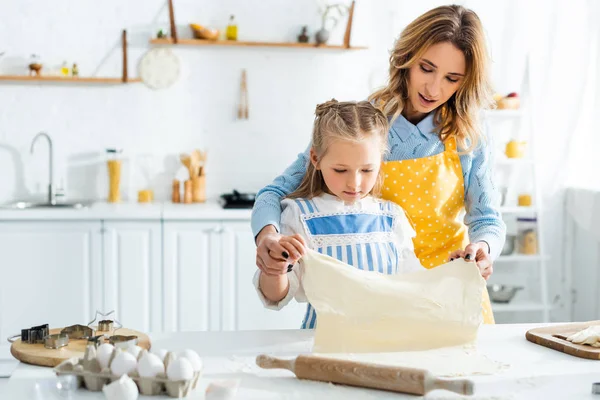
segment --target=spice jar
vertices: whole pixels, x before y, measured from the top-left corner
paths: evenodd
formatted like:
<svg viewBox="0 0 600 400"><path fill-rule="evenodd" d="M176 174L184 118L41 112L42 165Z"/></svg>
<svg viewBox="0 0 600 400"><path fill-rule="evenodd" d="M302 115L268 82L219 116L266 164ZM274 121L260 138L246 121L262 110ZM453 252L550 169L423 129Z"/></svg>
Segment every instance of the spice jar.
<svg viewBox="0 0 600 400"><path fill-rule="evenodd" d="M534 255L538 253L537 226L537 218L518 218L517 221L518 226L518 230L517 241L518 245L517 249L518 253L528 255Z"/></svg>

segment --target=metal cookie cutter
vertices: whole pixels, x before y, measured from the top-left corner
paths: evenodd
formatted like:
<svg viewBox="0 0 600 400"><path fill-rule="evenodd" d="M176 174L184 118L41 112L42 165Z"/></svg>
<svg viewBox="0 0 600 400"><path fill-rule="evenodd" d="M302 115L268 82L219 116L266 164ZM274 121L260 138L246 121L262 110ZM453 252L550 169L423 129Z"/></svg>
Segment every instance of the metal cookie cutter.
<svg viewBox="0 0 600 400"><path fill-rule="evenodd" d="M51 349L58 349L67 346L69 342L69 335L61 333L59 334L55 334L47 335L44 339L44 347Z"/></svg>
<svg viewBox="0 0 600 400"><path fill-rule="evenodd" d="M70 339L74 340L87 339L94 336L94 330L88 326L82 325L76 324L78 325L73 325L65 328L61 330L61 334L67 334Z"/></svg>
<svg viewBox="0 0 600 400"><path fill-rule="evenodd" d="M44 342L44 337L49 334L49 324L42 324L44 325L35 326L31 328L27 329L22 329L20 334L10 336L7 340L11 343L15 342L16 340L20 338L22 343L35 344Z"/></svg>
<svg viewBox="0 0 600 400"><path fill-rule="evenodd" d="M109 343L115 346L115 347L124 348L128 348L128 347L137 345L138 341L138 337L135 335L128 336L120 335L114 335L109 337Z"/></svg>
<svg viewBox="0 0 600 400"><path fill-rule="evenodd" d="M97 331L103 331L101 332L111 331L113 330L114 322L111 320L102 320L98 322L98 327Z"/></svg>

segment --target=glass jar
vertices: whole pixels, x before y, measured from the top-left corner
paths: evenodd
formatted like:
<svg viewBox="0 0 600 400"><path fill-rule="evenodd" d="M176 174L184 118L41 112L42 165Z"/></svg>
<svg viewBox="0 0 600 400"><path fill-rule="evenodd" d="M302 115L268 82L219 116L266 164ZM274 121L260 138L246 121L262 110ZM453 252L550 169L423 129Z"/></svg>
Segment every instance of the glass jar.
<svg viewBox="0 0 600 400"><path fill-rule="evenodd" d="M117 203L121 201L120 191L121 171L122 160L121 157L122 150L116 149L106 149L107 161L108 174L109 182L109 191L107 201L111 203Z"/></svg>
<svg viewBox="0 0 600 400"><path fill-rule="evenodd" d="M537 218L518 218L517 221L518 228L517 241L518 245L517 248L518 253L528 255L533 255L538 254Z"/></svg>

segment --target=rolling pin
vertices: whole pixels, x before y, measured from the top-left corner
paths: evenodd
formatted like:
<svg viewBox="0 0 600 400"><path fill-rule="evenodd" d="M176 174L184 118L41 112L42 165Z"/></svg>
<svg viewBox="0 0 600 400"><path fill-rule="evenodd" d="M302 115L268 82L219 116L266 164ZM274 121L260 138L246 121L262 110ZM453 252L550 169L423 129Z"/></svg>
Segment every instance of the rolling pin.
<svg viewBox="0 0 600 400"><path fill-rule="evenodd" d="M413 368L378 365L377 364L325 358L311 355L301 355L294 359L280 359L265 355L258 355L255 363L260 367L266 369L287 369L294 373L297 378L342 384L418 395L424 395L433 390L442 389L464 395L472 395L474 385L472 381L463 379L443 379L437 378L427 370Z"/></svg>

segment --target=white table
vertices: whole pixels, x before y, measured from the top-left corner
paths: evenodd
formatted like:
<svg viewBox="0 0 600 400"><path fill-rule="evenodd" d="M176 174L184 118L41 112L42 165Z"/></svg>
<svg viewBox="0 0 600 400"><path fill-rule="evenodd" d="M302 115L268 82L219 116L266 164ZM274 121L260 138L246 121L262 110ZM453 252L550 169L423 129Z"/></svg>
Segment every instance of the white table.
<svg viewBox="0 0 600 400"><path fill-rule="evenodd" d="M310 352L312 341L312 331L289 330L285 331L198 332L152 335L153 346L174 350L193 348L203 357L205 368L202 381L204 387L211 381L222 379L240 379L237 399L369 399L413 399L416 397L378 391L340 386L323 383L297 380L290 372L282 370L262 371L254 365L255 355L262 353L283 356L295 356L300 353ZM600 362L577 358L525 341L526 330L542 325L496 325L481 327L477 346L479 351L494 360L512 365L509 369L496 375L470 377L475 383L475 396L465 397L442 391L431 392L425 399L447 399L466 398L478 400L507 399L600 399L600 395L591 395L592 382L600 382ZM55 377L50 369L20 363L9 381L0 387L0 398L13 400L53 398L35 392L36 382ZM104 399L102 394L79 390L74 399ZM190 398L203 398L203 390L199 389ZM139 397L147 399L163 399L167 397Z"/></svg>

